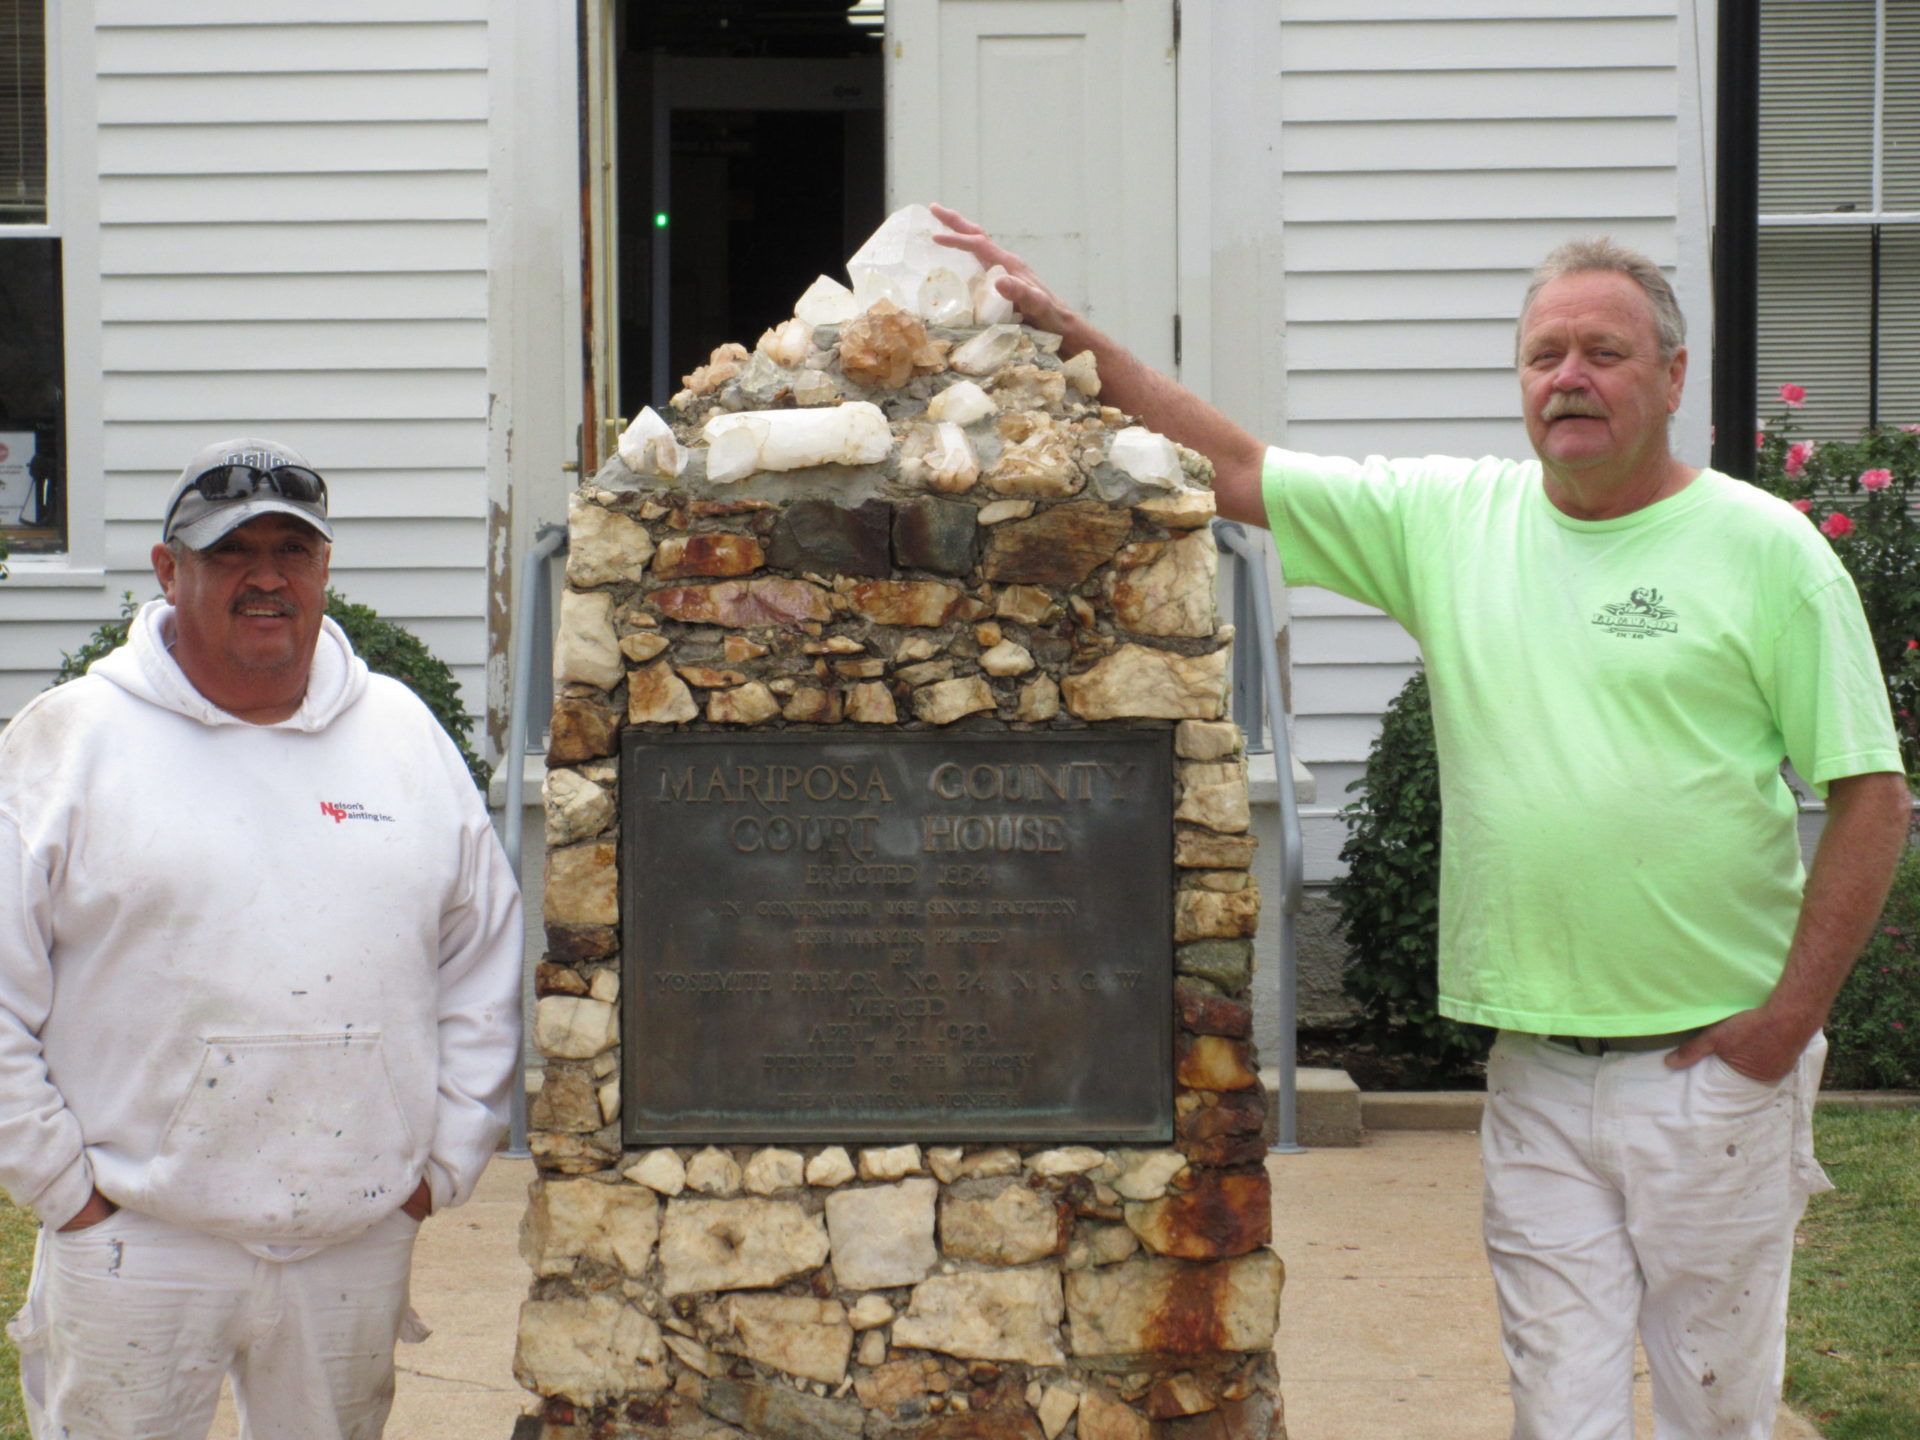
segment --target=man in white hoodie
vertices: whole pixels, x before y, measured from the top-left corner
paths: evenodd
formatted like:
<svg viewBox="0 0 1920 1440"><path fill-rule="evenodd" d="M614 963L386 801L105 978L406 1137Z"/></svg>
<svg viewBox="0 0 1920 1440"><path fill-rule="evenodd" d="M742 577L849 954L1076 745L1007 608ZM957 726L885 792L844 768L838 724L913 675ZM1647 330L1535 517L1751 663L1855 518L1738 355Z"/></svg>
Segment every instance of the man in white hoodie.
<svg viewBox="0 0 1920 1440"><path fill-rule="evenodd" d="M521 925L515 884L460 756L427 710L402 684L370 673L325 612L330 534L325 481L286 446L243 438L206 447L182 472L151 559L165 595L137 613L128 642L76 681L35 698L0 736L0 1185L44 1222L27 1305L11 1327L36 1440L206 1436L223 1375L231 1374L249 1440L378 1436L392 1399L394 1341L423 1335L406 1304L411 1248L421 1219L468 1196L500 1135L517 1051Z"/></svg>

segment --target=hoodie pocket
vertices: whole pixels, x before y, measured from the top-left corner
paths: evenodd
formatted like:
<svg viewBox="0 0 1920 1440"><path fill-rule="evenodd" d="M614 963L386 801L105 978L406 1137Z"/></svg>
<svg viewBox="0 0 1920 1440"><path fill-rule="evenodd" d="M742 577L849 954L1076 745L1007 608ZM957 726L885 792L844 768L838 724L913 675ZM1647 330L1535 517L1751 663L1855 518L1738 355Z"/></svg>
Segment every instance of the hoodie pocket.
<svg viewBox="0 0 1920 1440"><path fill-rule="evenodd" d="M401 1204L415 1183L424 1159L397 1093L379 1032L332 1032L316 1035L223 1036L207 1038L201 1060L161 1139L145 1207L164 1219L242 1239L270 1241L326 1241L355 1234Z"/></svg>

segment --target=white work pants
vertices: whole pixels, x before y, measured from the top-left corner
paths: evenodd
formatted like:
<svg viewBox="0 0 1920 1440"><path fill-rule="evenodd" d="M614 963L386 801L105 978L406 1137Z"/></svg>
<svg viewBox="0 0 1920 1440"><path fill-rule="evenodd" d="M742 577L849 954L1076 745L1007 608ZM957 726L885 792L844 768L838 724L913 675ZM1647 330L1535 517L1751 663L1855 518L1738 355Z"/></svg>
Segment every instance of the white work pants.
<svg viewBox="0 0 1920 1440"><path fill-rule="evenodd" d="M224 1376L232 1376L243 1436L250 1440L378 1440L393 1399L393 1348L405 1321L418 1328L408 1309L408 1276L418 1223L397 1211L361 1236L294 1261L265 1260L236 1243L122 1209L95 1226L70 1234L42 1231L26 1307L10 1329L21 1352L22 1387L34 1440L206 1440Z"/></svg>
<svg viewBox="0 0 1920 1440"><path fill-rule="evenodd" d="M1648 1357L1658 1440L1771 1440L1783 1368L1786 1301L1794 1232L1809 1193L1829 1187L1811 1152L1811 1110L1827 1045L1817 1036L1795 1071L1775 1085L1752 1081L1713 1055L1686 1070L1670 1070L1663 1051L1588 1056L1532 1036L1502 1033L1490 1057L1483 1134L1486 1244L1496 1285L1515 1410L1513 1440L1632 1440L1633 1341L1637 1327Z"/></svg>

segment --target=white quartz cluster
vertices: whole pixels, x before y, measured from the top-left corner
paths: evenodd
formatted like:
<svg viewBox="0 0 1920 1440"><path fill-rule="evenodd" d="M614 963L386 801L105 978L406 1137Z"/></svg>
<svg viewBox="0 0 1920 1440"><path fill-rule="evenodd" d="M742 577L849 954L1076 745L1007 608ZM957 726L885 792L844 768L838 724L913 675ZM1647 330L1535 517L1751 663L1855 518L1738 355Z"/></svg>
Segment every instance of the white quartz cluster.
<svg viewBox="0 0 1920 1440"><path fill-rule="evenodd" d="M794 315L766 329L753 348L725 343L687 377L673 404L683 424L677 433L649 408L620 439L620 459L635 476L676 480L686 472L711 484L734 484L756 475L830 466L889 466L885 478L913 488L960 495L983 483L998 495L1028 500L1078 495L1090 482L1105 500L1142 490L1185 494L1200 464L1170 441L1095 403L1103 387L1091 352L1057 360L1058 338L1027 328L994 286L1000 268L984 269L969 253L935 243L941 227L927 206L915 204L894 212L848 261L851 288L822 275L797 300Z"/></svg>
<svg viewBox="0 0 1920 1440"><path fill-rule="evenodd" d="M884 300L930 324L960 328L1000 324L1015 319L1014 307L997 290L995 282L1007 272L998 265L985 269L968 253L937 244L932 237L943 229L926 206L914 203L892 213L847 263L852 289L821 275L796 303L795 316L811 325L840 325Z"/></svg>

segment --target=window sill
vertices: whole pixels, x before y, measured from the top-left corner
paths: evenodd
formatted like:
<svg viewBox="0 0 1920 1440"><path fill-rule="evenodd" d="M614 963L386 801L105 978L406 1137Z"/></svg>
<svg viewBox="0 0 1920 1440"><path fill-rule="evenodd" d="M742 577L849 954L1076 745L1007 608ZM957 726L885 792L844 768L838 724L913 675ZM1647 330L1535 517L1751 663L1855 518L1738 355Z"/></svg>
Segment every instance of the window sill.
<svg viewBox="0 0 1920 1440"><path fill-rule="evenodd" d="M107 582L106 572L100 568L75 568L62 556L13 555L4 561L9 573L5 580L0 580L0 590L34 588L103 588Z"/></svg>

